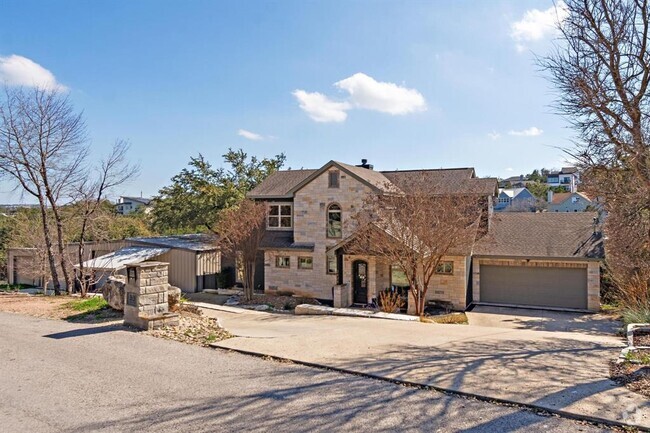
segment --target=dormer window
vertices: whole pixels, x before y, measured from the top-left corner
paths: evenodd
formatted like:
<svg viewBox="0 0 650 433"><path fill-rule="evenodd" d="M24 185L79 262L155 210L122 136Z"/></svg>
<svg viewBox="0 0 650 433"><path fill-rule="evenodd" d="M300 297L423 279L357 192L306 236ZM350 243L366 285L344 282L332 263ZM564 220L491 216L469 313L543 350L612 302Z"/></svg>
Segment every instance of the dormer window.
<svg viewBox="0 0 650 433"><path fill-rule="evenodd" d="M328 172L328 187L331 188L339 188L340 186L339 180L340 178L340 172L336 170L333 170Z"/></svg>
<svg viewBox="0 0 650 433"><path fill-rule="evenodd" d="M292 228L292 205L286 203L282 204L269 204L268 223L268 228L273 229L288 229Z"/></svg>

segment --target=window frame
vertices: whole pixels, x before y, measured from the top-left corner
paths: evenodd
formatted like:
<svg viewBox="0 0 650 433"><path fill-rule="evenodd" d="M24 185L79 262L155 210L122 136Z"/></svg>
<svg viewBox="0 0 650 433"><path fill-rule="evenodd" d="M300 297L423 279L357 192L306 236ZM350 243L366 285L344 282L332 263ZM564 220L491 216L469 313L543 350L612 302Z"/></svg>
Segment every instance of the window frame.
<svg viewBox="0 0 650 433"><path fill-rule="evenodd" d="M267 205L267 218L266 225L268 230L275 230L279 231L286 230L293 230L293 202L269 202ZM289 218L290 226L282 226L282 218ZM283 214L282 211L285 206L289 206L289 214ZM277 219L277 226L271 225L271 219ZM277 214L272 214L272 209L277 207Z"/></svg>
<svg viewBox="0 0 650 433"><path fill-rule="evenodd" d="M437 266L435 272L435 274L442 275L453 275L454 273L454 262L452 261L440 261ZM446 266L448 265L450 269L448 272L444 270L445 265ZM443 266L443 270L441 272L440 267Z"/></svg>
<svg viewBox="0 0 650 433"><path fill-rule="evenodd" d="M283 256L277 255L279 256L275 256L275 267L281 269L290 269L291 263L291 256ZM287 259L287 264L286 266L282 266L279 264L282 259Z"/></svg>
<svg viewBox="0 0 650 433"><path fill-rule="evenodd" d="M313 270L313 256L299 256L298 259L298 269L305 270ZM307 259L311 261L311 265L310 267L306 267L302 264L302 260L304 260Z"/></svg>
<svg viewBox="0 0 650 433"><path fill-rule="evenodd" d="M338 257L335 255L326 255L326 274L331 275L338 275L339 268L338 263ZM334 270L330 270L330 262L333 261L334 265Z"/></svg>
<svg viewBox="0 0 650 433"><path fill-rule="evenodd" d="M330 239L342 239L343 235L342 206L338 203L334 202L329 204L326 208L326 237ZM339 217L339 222L340 226L338 235L330 235L330 213L338 213ZM336 210L332 211L332 207L336 207L334 206L338 207L338 211Z"/></svg>

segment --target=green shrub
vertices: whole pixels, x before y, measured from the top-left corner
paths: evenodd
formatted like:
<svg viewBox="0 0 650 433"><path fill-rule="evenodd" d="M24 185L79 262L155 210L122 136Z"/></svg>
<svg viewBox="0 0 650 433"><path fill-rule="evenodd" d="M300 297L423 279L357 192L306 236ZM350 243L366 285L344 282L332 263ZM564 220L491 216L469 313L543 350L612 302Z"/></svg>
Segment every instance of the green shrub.
<svg viewBox="0 0 650 433"><path fill-rule="evenodd" d="M626 325L632 323L650 323L650 307L646 306L647 307L625 308L622 312L622 317L623 321Z"/></svg>

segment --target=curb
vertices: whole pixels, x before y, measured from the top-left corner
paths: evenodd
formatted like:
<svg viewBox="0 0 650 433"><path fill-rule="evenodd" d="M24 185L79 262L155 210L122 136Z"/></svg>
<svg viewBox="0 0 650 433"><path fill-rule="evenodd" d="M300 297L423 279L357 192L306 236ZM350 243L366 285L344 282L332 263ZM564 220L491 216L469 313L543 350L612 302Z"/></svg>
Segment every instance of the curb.
<svg viewBox="0 0 650 433"><path fill-rule="evenodd" d="M607 419L598 417L581 415L557 409L549 408L535 404L518 402L514 401L440 387L435 385L424 385L420 383L398 379L392 379L370 373L365 373L338 367L333 367L315 363L271 355L258 352L220 346L219 343L211 343L210 347L217 349L239 353L264 359L282 362L290 362L296 364L321 370L325 370L372 379L388 383L416 388L423 390L432 390L447 395L451 395L479 401L524 409L540 414L550 414L559 416L568 419L590 423L599 426L605 425L615 427L629 428L631 427L643 431L650 432L650 427L646 427Z"/></svg>

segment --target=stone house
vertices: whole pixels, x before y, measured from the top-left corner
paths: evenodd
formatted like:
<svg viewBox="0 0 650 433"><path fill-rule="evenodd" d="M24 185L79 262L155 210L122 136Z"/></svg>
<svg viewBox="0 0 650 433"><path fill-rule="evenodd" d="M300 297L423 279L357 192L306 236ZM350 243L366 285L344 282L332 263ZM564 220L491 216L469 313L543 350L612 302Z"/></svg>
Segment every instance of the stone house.
<svg viewBox="0 0 650 433"><path fill-rule="evenodd" d="M346 304L366 304L378 296L378 292L390 287L401 287L405 285L403 277L395 266L371 255L346 255L345 242L355 231L349 219L359 210L368 194L382 194L401 190L400 186L417 174L435 194L475 195L484 199L485 226L471 243L443 259L427 294L428 300L449 302L455 309L463 310L473 303L491 302L490 296L481 298L480 262L473 261L476 245L482 241L482 260L491 257L490 247L494 201L497 195L497 180L492 178L478 178L472 168L392 171L377 171L364 160L357 166L331 161L318 169L277 171L248 194L250 198L266 202L268 207L267 232L261 244L263 259L259 265L263 280L262 285L267 293L287 292L333 302L335 290L347 290ZM494 251L500 259L511 256L520 259L550 260L544 263L551 273L565 269L564 262L579 263L581 271L574 273L570 286L558 288L576 292L574 297L585 302L568 302L564 305L532 297L522 305L520 294L536 290L537 272L528 266L519 278L521 284L498 300L499 304L594 310L598 262L603 257L600 250L590 256L571 256L527 257L508 244ZM586 235L584 229L577 238L567 233L576 228L576 224L560 224L556 231L578 250ZM511 225L520 226L522 222L507 217L498 223L499 234ZM545 233L539 233L540 239L528 239L532 242L545 243ZM523 224L537 224L537 221L524 221ZM504 267L512 266L511 262L503 262ZM587 229L594 231L590 221ZM484 284L491 284L489 277Z"/></svg>

